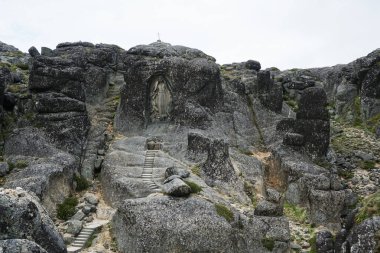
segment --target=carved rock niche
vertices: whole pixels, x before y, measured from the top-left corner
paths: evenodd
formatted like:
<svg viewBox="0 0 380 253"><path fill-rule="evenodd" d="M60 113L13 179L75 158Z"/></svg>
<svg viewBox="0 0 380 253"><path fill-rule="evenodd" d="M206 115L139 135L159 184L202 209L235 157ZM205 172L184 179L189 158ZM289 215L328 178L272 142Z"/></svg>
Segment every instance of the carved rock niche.
<svg viewBox="0 0 380 253"><path fill-rule="evenodd" d="M172 96L168 82L161 76L152 79L150 86L149 93L150 111L149 109L150 120L152 123L157 122L167 121L170 119L170 115L172 108Z"/></svg>

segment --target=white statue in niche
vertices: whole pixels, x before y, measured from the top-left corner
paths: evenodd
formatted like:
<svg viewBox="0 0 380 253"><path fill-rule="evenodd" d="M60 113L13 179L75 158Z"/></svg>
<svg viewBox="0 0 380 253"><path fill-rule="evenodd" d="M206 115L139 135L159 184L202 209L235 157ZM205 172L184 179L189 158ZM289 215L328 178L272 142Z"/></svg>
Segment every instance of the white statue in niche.
<svg viewBox="0 0 380 253"><path fill-rule="evenodd" d="M171 109L171 104L172 100L170 92L167 86L167 85L162 77L158 77L158 78L154 80L151 86L150 91L151 106L150 117L152 122L163 121L165 121L169 117Z"/></svg>

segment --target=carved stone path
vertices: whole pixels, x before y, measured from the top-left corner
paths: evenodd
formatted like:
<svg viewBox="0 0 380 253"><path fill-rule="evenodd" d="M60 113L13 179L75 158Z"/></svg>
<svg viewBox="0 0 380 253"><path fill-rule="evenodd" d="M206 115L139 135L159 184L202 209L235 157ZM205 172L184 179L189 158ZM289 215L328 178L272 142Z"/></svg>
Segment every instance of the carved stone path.
<svg viewBox="0 0 380 253"><path fill-rule="evenodd" d="M159 191L160 189L157 185L153 180L152 174L153 172L154 159L156 154L159 151L155 150L147 150L146 152L144 165L143 169L142 176L141 176L145 184L146 183L152 191Z"/></svg>
<svg viewBox="0 0 380 253"><path fill-rule="evenodd" d="M79 252L82 250L86 243L90 238L95 231L96 230L105 224L109 222L108 220L96 220L91 223L85 226L78 235L70 246L68 246L67 251L69 253L74 253Z"/></svg>

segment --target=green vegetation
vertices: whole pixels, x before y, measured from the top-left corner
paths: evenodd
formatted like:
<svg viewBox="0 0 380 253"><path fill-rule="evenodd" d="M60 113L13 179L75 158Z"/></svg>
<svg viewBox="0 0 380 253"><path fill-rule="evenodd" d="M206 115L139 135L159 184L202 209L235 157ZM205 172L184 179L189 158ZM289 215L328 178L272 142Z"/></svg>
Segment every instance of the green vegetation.
<svg viewBox="0 0 380 253"><path fill-rule="evenodd" d="M274 249L275 241L272 239L265 238L261 240L262 245L268 250L271 251Z"/></svg>
<svg viewBox="0 0 380 253"><path fill-rule="evenodd" d="M242 154L244 154L250 156L253 154L251 150L243 148L238 148L238 151Z"/></svg>
<svg viewBox="0 0 380 253"><path fill-rule="evenodd" d="M376 165L375 161L361 161L359 165L362 169L369 170L373 169L373 167L374 169Z"/></svg>
<svg viewBox="0 0 380 253"><path fill-rule="evenodd" d="M255 192L255 188L253 184L252 183L248 181L244 181L244 191L251 200L251 202L254 208L255 207L257 206L257 200Z"/></svg>
<svg viewBox="0 0 380 253"><path fill-rule="evenodd" d="M6 180L5 177L0 177L0 186L4 185Z"/></svg>
<svg viewBox="0 0 380 253"><path fill-rule="evenodd" d="M332 164L328 162L325 158L318 158L314 160L314 163L326 169L330 169L332 168Z"/></svg>
<svg viewBox="0 0 380 253"><path fill-rule="evenodd" d="M363 123L361 113L361 101L359 96L357 96L354 101L354 118L353 125L356 127L361 127Z"/></svg>
<svg viewBox="0 0 380 253"><path fill-rule="evenodd" d="M7 87L7 91L11 92L12 93L20 93L21 89L21 85L17 85L18 84L14 85L10 85Z"/></svg>
<svg viewBox="0 0 380 253"><path fill-rule="evenodd" d="M76 183L76 191L79 192L87 189L90 185L90 184L86 178L82 176L75 175L74 178L74 179Z"/></svg>
<svg viewBox="0 0 380 253"><path fill-rule="evenodd" d="M8 165L10 171L16 168L17 168L21 169L26 167L28 166L28 162L24 160L19 160L14 163L9 161L8 162L7 161Z"/></svg>
<svg viewBox="0 0 380 253"><path fill-rule="evenodd" d="M20 51L8 51L10 52L6 52L2 53L6 56L11 57L23 57L24 55L24 53Z"/></svg>
<svg viewBox="0 0 380 253"><path fill-rule="evenodd" d="M376 129L376 127L380 125L380 113L376 115L366 121L366 126L369 131L373 133L375 133Z"/></svg>
<svg viewBox="0 0 380 253"><path fill-rule="evenodd" d="M296 205L291 204L287 202L285 202L284 205L284 212L285 216L294 221L301 223L305 223L305 222L307 218L307 211L306 209Z"/></svg>
<svg viewBox="0 0 380 253"><path fill-rule="evenodd" d="M343 178L346 179L350 179L354 177L354 175L353 171L352 171L345 169L338 169L338 175Z"/></svg>
<svg viewBox="0 0 380 253"><path fill-rule="evenodd" d="M21 168L19 169L24 168L28 166L28 162L24 160L19 160L15 163L15 167L17 168Z"/></svg>
<svg viewBox="0 0 380 253"><path fill-rule="evenodd" d="M93 233L86 242L84 246L84 248L88 248L91 247L93 241L97 236L97 234L95 233Z"/></svg>
<svg viewBox="0 0 380 253"><path fill-rule="evenodd" d="M16 64L14 65L22 70L28 70L29 69L29 65L27 64L21 63Z"/></svg>
<svg viewBox="0 0 380 253"><path fill-rule="evenodd" d="M67 198L66 198L62 204L58 204L57 207L57 216L58 218L63 220L67 220L75 214L75 207L78 203L78 199L76 197L72 196L71 196Z"/></svg>
<svg viewBox="0 0 380 253"><path fill-rule="evenodd" d="M227 220L225 221L232 222L234 219L234 215L232 211L227 208L227 207L221 204L214 204L216 211L218 215L225 218Z"/></svg>
<svg viewBox="0 0 380 253"><path fill-rule="evenodd" d="M201 169L199 165L194 165L191 169L192 173L200 177L201 175Z"/></svg>
<svg viewBox="0 0 380 253"><path fill-rule="evenodd" d="M194 193L198 193L202 191L202 187L195 183L196 182L186 181L187 180L183 181L191 188L191 192Z"/></svg>
<svg viewBox="0 0 380 253"><path fill-rule="evenodd" d="M315 232L309 240L309 243L311 248L309 252L310 253L317 253L316 246L316 235Z"/></svg>
<svg viewBox="0 0 380 253"><path fill-rule="evenodd" d="M362 206L359 210L356 216L355 220L358 224L359 223L363 222L364 220L373 216L379 216L380 214L380 191L377 191L377 192L368 196L361 201Z"/></svg>
<svg viewBox="0 0 380 253"><path fill-rule="evenodd" d="M289 94L287 93L285 93L283 97L284 102L295 112L299 111L298 110L298 103L295 99L291 98Z"/></svg>

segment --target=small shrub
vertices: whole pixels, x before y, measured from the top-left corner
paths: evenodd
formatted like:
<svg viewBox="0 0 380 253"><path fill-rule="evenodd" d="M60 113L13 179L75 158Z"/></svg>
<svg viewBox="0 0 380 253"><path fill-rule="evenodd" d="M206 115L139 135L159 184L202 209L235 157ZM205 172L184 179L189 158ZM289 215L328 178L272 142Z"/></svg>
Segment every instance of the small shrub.
<svg viewBox="0 0 380 253"><path fill-rule="evenodd" d="M338 169L338 175L343 178L346 179L350 179L354 177L354 173L351 171L347 169Z"/></svg>
<svg viewBox="0 0 380 253"><path fill-rule="evenodd" d="M17 67L23 70L28 70L29 69L29 65L27 64L20 63L16 64Z"/></svg>
<svg viewBox="0 0 380 253"><path fill-rule="evenodd" d="M296 205L291 204L287 202L285 202L284 205L284 215L291 219L298 222L303 223L306 221L307 217L307 212L305 208L300 207Z"/></svg>
<svg viewBox="0 0 380 253"><path fill-rule="evenodd" d="M192 173L200 177L201 175L201 169L199 165L194 165L191 169Z"/></svg>
<svg viewBox="0 0 380 253"><path fill-rule="evenodd" d="M58 204L57 207L57 217L62 220L67 220L75 214L75 207L78 203L78 199L76 197L72 196L66 198L62 204Z"/></svg>
<svg viewBox="0 0 380 253"><path fill-rule="evenodd" d="M353 125L356 127L362 127L363 121L362 122L361 111L361 101L359 96L357 96L354 101L354 118Z"/></svg>
<svg viewBox="0 0 380 253"><path fill-rule="evenodd" d="M272 251L274 249L275 241L272 239L265 238L261 240L262 244L267 250Z"/></svg>
<svg viewBox="0 0 380 253"><path fill-rule="evenodd" d="M218 215L225 218L227 220L225 221L232 222L234 219L234 215L232 211L230 210L225 206L221 204L214 204L215 208Z"/></svg>
<svg viewBox="0 0 380 253"><path fill-rule="evenodd" d="M9 162L7 162L8 164L9 171L11 171L15 168L16 168L15 164L11 162L7 161Z"/></svg>
<svg viewBox="0 0 380 253"><path fill-rule="evenodd" d="M85 244L84 247L84 248L88 248L91 247L93 241L97 236L97 234L93 233L88 239Z"/></svg>
<svg viewBox="0 0 380 253"><path fill-rule="evenodd" d="M85 177L81 176L74 175L74 179L76 182L76 191L79 192L87 189L90 185L88 181Z"/></svg>
<svg viewBox="0 0 380 253"><path fill-rule="evenodd" d="M187 181L183 181L191 188L191 192L194 193L198 193L202 191L202 187L195 183L196 182Z"/></svg>
<svg viewBox="0 0 380 253"><path fill-rule="evenodd" d="M355 220L358 224L359 223L363 222L364 220L373 216L380 216L380 191L377 191L377 192L368 196L362 200L362 206L359 210L356 216Z"/></svg>
<svg viewBox="0 0 380 253"><path fill-rule="evenodd" d="M20 168L20 169L24 168L28 166L28 162L24 160L19 160L14 164L16 168Z"/></svg>

